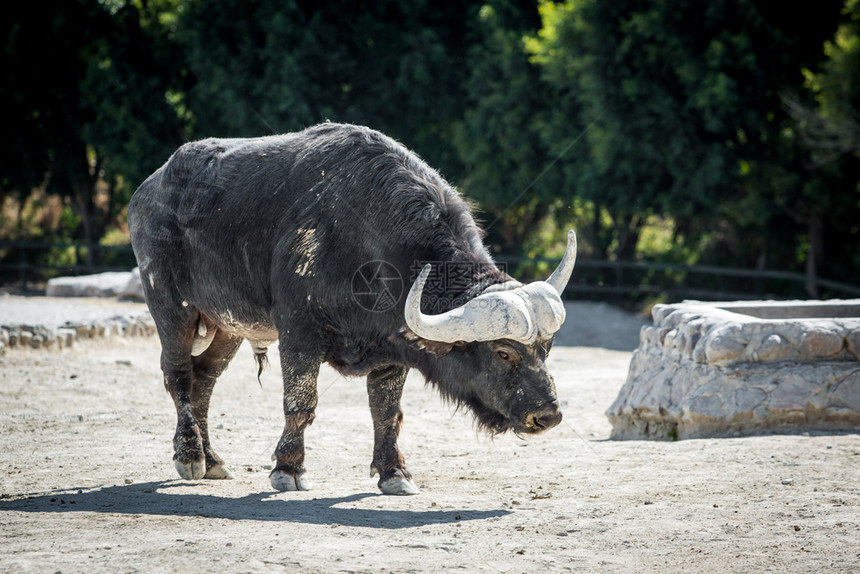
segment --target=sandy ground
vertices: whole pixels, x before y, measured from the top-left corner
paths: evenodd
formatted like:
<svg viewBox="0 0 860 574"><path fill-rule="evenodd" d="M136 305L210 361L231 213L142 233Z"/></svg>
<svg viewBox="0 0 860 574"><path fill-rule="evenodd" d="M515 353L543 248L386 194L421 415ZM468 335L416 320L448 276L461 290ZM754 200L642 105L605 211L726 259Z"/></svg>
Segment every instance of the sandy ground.
<svg viewBox="0 0 860 574"><path fill-rule="evenodd" d="M640 320L605 306L581 305L565 327L582 333L561 338L580 346L556 346L549 357L566 417L562 425L526 441L507 435L491 440L476 432L469 416L454 412L418 377L410 377L404 395L406 423L400 444L422 494L411 497L382 497L368 473L372 449L371 424L363 382L325 370L319 378L320 402L316 421L307 434L307 466L317 488L305 493L276 493L268 483L269 458L283 425L277 352L269 352L272 365L258 386L251 350L245 344L215 390L210 418L214 445L236 474L236 480L190 482L177 479L171 458L175 415L158 367L159 345L156 338L134 338L83 342L61 352L9 349L0 362L0 572L425 572L446 571L479 572L860 572L860 438L857 434L772 436L668 442L609 441L610 426L603 414L623 384Z"/></svg>

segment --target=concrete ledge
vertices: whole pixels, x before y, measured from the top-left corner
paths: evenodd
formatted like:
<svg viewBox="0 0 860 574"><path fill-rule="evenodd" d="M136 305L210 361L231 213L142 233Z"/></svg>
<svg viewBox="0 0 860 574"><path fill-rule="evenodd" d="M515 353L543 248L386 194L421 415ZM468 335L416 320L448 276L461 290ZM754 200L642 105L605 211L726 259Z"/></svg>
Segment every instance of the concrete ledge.
<svg viewBox="0 0 860 574"><path fill-rule="evenodd" d="M131 272L108 272L91 275L79 276L56 277L48 280L46 286L46 296L51 297L117 297L121 299L143 301L144 297L139 275L139 268L135 267Z"/></svg>
<svg viewBox="0 0 860 574"><path fill-rule="evenodd" d="M612 406L606 412L613 426L612 439L676 439L721 436L737 436L768 432L799 432L813 430L860 431L860 300L834 301L684 303L673 305L656 305L652 312L654 324L640 329L640 344L633 357L626 382Z"/></svg>

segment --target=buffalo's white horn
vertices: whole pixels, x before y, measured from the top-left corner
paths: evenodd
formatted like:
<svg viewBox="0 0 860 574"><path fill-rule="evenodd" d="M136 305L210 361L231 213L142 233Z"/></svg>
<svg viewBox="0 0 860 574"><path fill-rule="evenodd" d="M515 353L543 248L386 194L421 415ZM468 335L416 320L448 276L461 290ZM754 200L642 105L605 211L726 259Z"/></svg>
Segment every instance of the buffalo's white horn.
<svg viewBox="0 0 860 574"><path fill-rule="evenodd" d="M566 250L562 259L558 266L546 282L553 286L559 295L562 295L564 290L567 285L575 264L577 251L577 240L574 230L569 230L568 235Z"/></svg>
<svg viewBox="0 0 860 574"><path fill-rule="evenodd" d="M447 343L488 341L506 338L530 344L540 339L547 339L559 329L565 318L565 311L561 296L568 282L576 261L577 244L575 232L570 229L565 254L557 268L546 281L537 281L527 285L508 284L512 289L502 290L492 287L460 307L437 315L426 315L421 312L421 302L424 286L431 270L431 265L425 265L413 284L408 295L404 312L407 326L418 336L428 340Z"/></svg>
<svg viewBox="0 0 860 574"><path fill-rule="evenodd" d="M416 334L425 339L445 343L485 341L507 338L524 341L532 341L537 334L528 303L518 289L481 295L459 307L438 315L427 315L421 312L421 300L424 286L431 269L429 263L422 270L410 289L405 308L405 318L407 326Z"/></svg>

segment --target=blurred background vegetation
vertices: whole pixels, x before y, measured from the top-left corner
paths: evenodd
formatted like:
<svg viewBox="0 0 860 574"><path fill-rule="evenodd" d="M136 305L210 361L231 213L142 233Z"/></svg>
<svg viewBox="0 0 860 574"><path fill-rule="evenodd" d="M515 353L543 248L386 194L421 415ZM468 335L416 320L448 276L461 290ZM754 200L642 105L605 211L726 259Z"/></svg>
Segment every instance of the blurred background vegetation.
<svg viewBox="0 0 860 574"><path fill-rule="evenodd" d="M714 267L773 272L777 281L761 288L761 278L720 279L717 292L812 297L837 295L822 278L860 285L860 0L820 0L813 5L752 0L568 0L561 2L513 0L328 0L48 0L16 4L2 21L0 100L4 152L0 158L0 264L28 257L49 269L132 266L128 249L92 249L92 245L126 246L125 208L134 189L184 141L211 136L256 136L294 131L325 120L363 124L381 130L415 150L476 204L492 250L521 274L539 274L563 248L564 229L577 228L586 271L577 275L579 285L619 282L652 286L638 295L666 296L679 281L706 294L717 276L694 274ZM781 284L777 271L803 275L802 287ZM18 280L9 266L0 283Z"/></svg>

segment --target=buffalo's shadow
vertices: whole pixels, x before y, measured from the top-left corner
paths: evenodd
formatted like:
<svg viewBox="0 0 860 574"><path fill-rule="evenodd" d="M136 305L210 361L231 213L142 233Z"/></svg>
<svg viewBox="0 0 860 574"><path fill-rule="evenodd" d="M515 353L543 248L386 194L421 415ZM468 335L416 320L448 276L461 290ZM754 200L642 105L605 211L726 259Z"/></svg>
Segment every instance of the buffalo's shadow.
<svg viewBox="0 0 860 574"><path fill-rule="evenodd" d="M41 513L92 512L113 514L177 516L191 516L237 520L275 521L308 524L353 526L394 529L471 520L480 520L508 515L508 510L408 510L341 508L337 505L368 498L384 498L380 493L359 493L339 498L285 499L283 493L267 492L250 494L239 498L222 497L209 494L183 493L171 493L169 489L189 484L181 481L166 481L83 489L67 489L29 495L0 496L0 512L9 511Z"/></svg>

